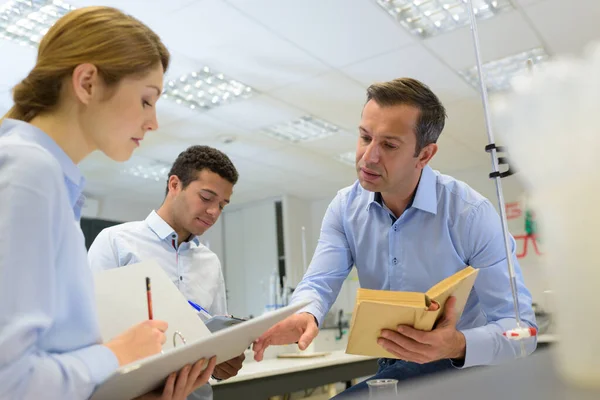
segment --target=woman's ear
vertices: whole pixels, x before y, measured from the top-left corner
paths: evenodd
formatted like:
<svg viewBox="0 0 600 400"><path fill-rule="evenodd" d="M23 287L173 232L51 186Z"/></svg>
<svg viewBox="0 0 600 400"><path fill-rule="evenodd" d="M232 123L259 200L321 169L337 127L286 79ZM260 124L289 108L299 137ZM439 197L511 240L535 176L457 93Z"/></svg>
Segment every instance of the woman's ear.
<svg viewBox="0 0 600 400"><path fill-rule="evenodd" d="M73 88L73 92L79 101L84 104L89 104L96 92L100 90L98 70L95 65L88 63L77 65L73 72L71 82Z"/></svg>

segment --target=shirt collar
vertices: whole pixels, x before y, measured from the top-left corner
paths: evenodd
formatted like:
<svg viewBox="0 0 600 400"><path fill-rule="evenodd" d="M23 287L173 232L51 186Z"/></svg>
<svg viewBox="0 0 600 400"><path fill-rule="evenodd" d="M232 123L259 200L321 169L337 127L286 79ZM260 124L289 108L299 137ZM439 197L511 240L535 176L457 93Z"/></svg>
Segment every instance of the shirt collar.
<svg viewBox="0 0 600 400"><path fill-rule="evenodd" d="M437 212L437 176L428 164L423 170L422 173L413 202L412 206L435 215Z"/></svg>
<svg viewBox="0 0 600 400"><path fill-rule="evenodd" d="M21 137L40 146L46 150L58 161L64 176L71 206L74 210L77 219L79 219L84 200L83 191L85 184L85 180L79 168L56 142L44 132L38 128L26 122L7 118L2 123L0 130L0 135L4 135L13 131Z"/></svg>
<svg viewBox="0 0 600 400"><path fill-rule="evenodd" d="M427 166L423 170L415 194L408 205L407 208L413 207L433 214L437 214L437 193L436 188L437 178L431 167ZM383 201L381 193L377 192L370 192L367 207L367 212L372 204L376 203L383 207Z"/></svg>
<svg viewBox="0 0 600 400"><path fill-rule="evenodd" d="M170 225L159 215L158 215L154 209L148 216L145 221L153 232L162 240L164 240L170 237L175 239L176 233ZM200 242L198 236L193 236L193 238L188 241L193 241L198 246Z"/></svg>

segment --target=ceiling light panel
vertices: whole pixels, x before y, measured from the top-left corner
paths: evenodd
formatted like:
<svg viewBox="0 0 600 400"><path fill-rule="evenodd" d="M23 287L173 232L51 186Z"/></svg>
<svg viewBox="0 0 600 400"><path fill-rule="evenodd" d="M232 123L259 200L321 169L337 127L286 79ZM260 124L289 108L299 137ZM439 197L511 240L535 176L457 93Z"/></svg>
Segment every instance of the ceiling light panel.
<svg viewBox="0 0 600 400"><path fill-rule="evenodd" d="M425 38L451 31L470 24L467 0L375 0L384 9L412 34L421 38ZM474 13L478 19L486 19L494 16L501 12L513 9L512 3L508 0L473 0Z"/></svg>
<svg viewBox="0 0 600 400"><path fill-rule="evenodd" d="M149 180L158 182L167 180L171 165L160 161L136 157L129 160L121 171L122 174L128 175L137 178Z"/></svg>
<svg viewBox="0 0 600 400"><path fill-rule="evenodd" d="M76 8L60 0L12 0L0 5L0 38L13 40L23 45L37 47L41 39L55 22L64 15L70 11Z"/></svg>
<svg viewBox="0 0 600 400"><path fill-rule="evenodd" d="M490 92L497 92L505 90L509 88L511 79L516 76L527 72L530 59L533 66L538 65L548 60L549 56L543 48L537 48L522 52L500 59L483 64L483 69L487 90ZM479 76L476 66L458 72L470 84L479 90Z"/></svg>
<svg viewBox="0 0 600 400"><path fill-rule="evenodd" d="M322 139L344 131L335 125L312 116L303 116L295 120L269 127L264 130L265 134L276 139L293 143L307 142Z"/></svg>
<svg viewBox="0 0 600 400"><path fill-rule="evenodd" d="M163 97L191 109L202 111L206 111L225 104L242 99L247 99L251 97L255 94L255 90L249 86L228 77L221 73L212 70L208 67L199 70L167 82L163 91Z"/></svg>

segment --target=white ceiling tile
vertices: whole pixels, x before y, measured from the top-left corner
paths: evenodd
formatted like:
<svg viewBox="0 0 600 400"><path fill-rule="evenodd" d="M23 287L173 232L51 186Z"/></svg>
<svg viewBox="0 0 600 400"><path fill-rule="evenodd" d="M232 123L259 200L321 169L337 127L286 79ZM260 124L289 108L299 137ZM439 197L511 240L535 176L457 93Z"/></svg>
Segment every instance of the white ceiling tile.
<svg viewBox="0 0 600 400"><path fill-rule="evenodd" d="M161 18L198 0L154 0L150 2L147 0L67 0L68 3L78 8L89 6L107 6L119 9L128 14L132 15L143 22L151 26L159 22Z"/></svg>
<svg viewBox="0 0 600 400"><path fill-rule="evenodd" d="M338 72L332 72L297 83L292 84L271 92L273 96L323 119L328 122L335 124L351 132L355 131L360 120L360 116L366 97L365 87Z"/></svg>
<svg viewBox="0 0 600 400"><path fill-rule="evenodd" d="M191 143L187 141L178 140L166 134L149 134L144 139L140 147L135 151L134 156L144 157L170 164L172 164L180 153L193 144L203 144L201 143Z"/></svg>
<svg viewBox="0 0 600 400"><path fill-rule="evenodd" d="M429 86L443 102L476 95L476 91L455 72L437 58L427 49L420 44L416 44L354 64L343 69L347 75L359 81L366 86L370 85L375 82L387 81L402 77L410 77L421 81Z"/></svg>
<svg viewBox="0 0 600 400"><path fill-rule="evenodd" d="M165 82L169 80L175 80L184 75L188 75L192 72L201 70L206 66L212 69L212 66L207 64L206 62L196 57L188 55L176 50L169 48L170 56L170 64L167 72L165 75ZM214 69L216 72L221 73L224 71Z"/></svg>
<svg viewBox="0 0 600 400"><path fill-rule="evenodd" d="M199 0L155 0L151 3L149 3L145 0L69 0L68 3L78 8L89 6L105 6L114 7L128 13L134 14L134 15L147 13L153 11L167 13L181 8Z"/></svg>
<svg viewBox="0 0 600 400"><path fill-rule="evenodd" d="M547 0L514 0L517 5L522 6L527 6L532 4L541 2Z"/></svg>
<svg viewBox="0 0 600 400"><path fill-rule="evenodd" d="M248 35L252 36L258 31L265 29L222 0L203 0L198 1L167 15L159 23L151 25L157 32L170 49L201 60L206 49L238 42L239 38Z"/></svg>
<svg viewBox="0 0 600 400"><path fill-rule="evenodd" d="M163 98L161 97L157 103L156 106L157 119L159 127L158 129L162 129L163 126L167 126L176 122L191 119L195 116L201 115L202 111L198 110L194 110L176 103L168 98Z"/></svg>
<svg viewBox="0 0 600 400"><path fill-rule="evenodd" d="M262 163L262 157L243 157L233 154L228 154L233 163L240 175L240 180L254 183L265 186L282 182L289 178L288 172L276 166L269 165Z"/></svg>
<svg viewBox="0 0 600 400"><path fill-rule="evenodd" d="M355 151L358 135L354 133L339 133L326 137L322 139L298 143L297 146L328 156L333 157L346 152Z"/></svg>
<svg viewBox="0 0 600 400"><path fill-rule="evenodd" d="M266 26L331 66L340 67L398 48L414 41L411 36L373 1L341 0L306 0L302 1L282 0L277 1L267 0L229 0L230 3Z"/></svg>
<svg viewBox="0 0 600 400"><path fill-rule="evenodd" d="M324 64L289 42L280 38L275 34L264 29L257 29L249 33L239 36L236 40L202 50L193 52L194 56L210 67L252 87L258 91L267 91L306 78L324 73L329 68Z"/></svg>
<svg viewBox="0 0 600 400"><path fill-rule="evenodd" d="M525 12L548 45L550 51L554 53L580 54L588 43L600 40L600 28L598 24L600 20L600 2L596 0L571 0L567 3L562 0L548 0L536 3L524 8Z"/></svg>
<svg viewBox="0 0 600 400"><path fill-rule="evenodd" d="M526 50L540 46L541 42L532 28L518 11L512 11L499 14L495 17L477 22L481 54L483 63L501 58ZM471 67L476 64L473 40L470 28L465 27L452 32L426 39L423 43L442 59L449 66L456 69Z"/></svg>
<svg viewBox="0 0 600 400"><path fill-rule="evenodd" d="M235 157L248 158L255 157L259 160L263 153L275 151L285 146L285 143L263 136L256 134L235 137L234 141L230 143L225 142L219 138L216 140L203 142L203 144L216 148L231 157Z"/></svg>
<svg viewBox="0 0 600 400"><path fill-rule="evenodd" d="M157 132L152 133L152 135L159 135L166 134L175 138L183 140L190 143L204 142L208 140L213 140L218 137L231 136L237 136L244 133L242 129L224 121L219 120L200 111L194 111L198 115L193 115L189 118L175 121L169 124L161 124Z"/></svg>
<svg viewBox="0 0 600 400"><path fill-rule="evenodd" d="M330 174L343 174L348 172L348 166L329 157L306 150L297 146L290 145L273 151L262 153L256 162L271 168L276 168L280 171L285 173L287 180L293 179L298 176L313 177L322 176Z"/></svg>
<svg viewBox="0 0 600 400"><path fill-rule="evenodd" d="M207 115L227 122L245 130L251 131L295 119L304 114L302 111L290 106L279 100L266 95L258 95L251 98L224 105L208 111Z"/></svg>

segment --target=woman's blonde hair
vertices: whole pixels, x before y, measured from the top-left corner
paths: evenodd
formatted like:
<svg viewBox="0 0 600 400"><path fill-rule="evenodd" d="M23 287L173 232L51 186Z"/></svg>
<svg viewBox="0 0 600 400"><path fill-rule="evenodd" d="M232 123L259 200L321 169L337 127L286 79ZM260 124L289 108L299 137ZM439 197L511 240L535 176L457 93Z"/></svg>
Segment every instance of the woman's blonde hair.
<svg viewBox="0 0 600 400"><path fill-rule="evenodd" d="M69 12L54 24L40 42L36 64L28 76L13 88L14 105L4 117L22 120L28 122L41 113L49 111L59 103L62 84L79 64L90 63L97 67L99 75L107 86L113 86L125 77L136 75L142 76L160 63L165 71L168 67L170 55L167 49L158 36L148 27L138 20L116 9L108 7L86 7Z"/></svg>

